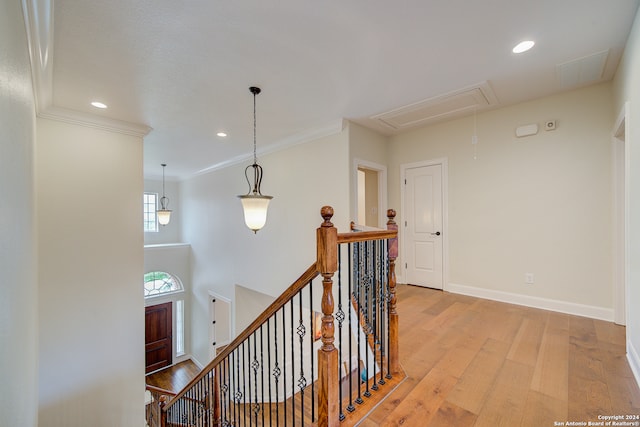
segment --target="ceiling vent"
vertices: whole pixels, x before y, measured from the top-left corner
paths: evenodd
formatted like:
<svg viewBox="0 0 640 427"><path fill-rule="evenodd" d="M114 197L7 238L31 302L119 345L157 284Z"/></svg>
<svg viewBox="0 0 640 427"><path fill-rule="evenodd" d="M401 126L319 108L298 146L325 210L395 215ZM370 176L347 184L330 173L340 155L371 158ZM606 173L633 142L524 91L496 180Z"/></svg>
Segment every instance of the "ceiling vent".
<svg viewBox="0 0 640 427"><path fill-rule="evenodd" d="M605 50L571 61L556 65L557 76L561 87L565 89L596 82L603 78L605 67L609 52L609 50Z"/></svg>
<svg viewBox="0 0 640 427"><path fill-rule="evenodd" d="M428 99L370 117L375 121L395 130L401 130L447 120L467 114L477 110L489 107L497 104L497 99L488 82L486 81L479 84Z"/></svg>

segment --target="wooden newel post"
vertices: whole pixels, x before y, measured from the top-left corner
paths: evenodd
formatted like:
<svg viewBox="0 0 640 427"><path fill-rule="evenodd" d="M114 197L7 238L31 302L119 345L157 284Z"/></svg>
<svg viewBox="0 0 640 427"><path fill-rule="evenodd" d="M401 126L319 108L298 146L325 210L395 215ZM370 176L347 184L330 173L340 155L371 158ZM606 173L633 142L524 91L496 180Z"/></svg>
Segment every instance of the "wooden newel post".
<svg viewBox="0 0 640 427"><path fill-rule="evenodd" d="M388 255L389 259L389 278L388 278L390 298L389 303L389 358L391 374L396 374L400 372L399 353L399 329L397 307L396 285L395 262L398 255L398 237L389 240L389 251ZM387 225L387 229L397 231L399 227L395 221L396 213L394 209L388 209L387 214L388 220Z"/></svg>
<svg viewBox="0 0 640 427"><path fill-rule="evenodd" d="M159 426L162 427L167 427L167 413L164 409L167 403L168 399L166 395L161 395L158 400L159 400L158 404L159 408Z"/></svg>
<svg viewBox="0 0 640 427"><path fill-rule="evenodd" d="M321 306L323 314L321 327L322 339L322 346L318 351L318 427L333 427L340 425L339 414L339 371L338 352L334 345L334 301L332 292L333 276L338 267L337 242L337 230L330 221L334 213L332 206L324 206L321 210L321 215L324 221L317 230L317 268L323 279L323 292Z"/></svg>

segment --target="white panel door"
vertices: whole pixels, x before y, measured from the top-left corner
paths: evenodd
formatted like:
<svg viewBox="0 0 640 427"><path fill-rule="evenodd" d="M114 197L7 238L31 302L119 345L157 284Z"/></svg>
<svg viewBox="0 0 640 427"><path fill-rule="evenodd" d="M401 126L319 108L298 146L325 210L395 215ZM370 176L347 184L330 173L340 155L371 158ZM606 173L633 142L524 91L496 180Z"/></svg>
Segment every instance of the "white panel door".
<svg viewBox="0 0 640 427"><path fill-rule="evenodd" d="M410 284L439 289L443 289L443 239L442 235L443 217L442 186L442 166L438 164L406 169L405 174L405 219L406 281Z"/></svg>

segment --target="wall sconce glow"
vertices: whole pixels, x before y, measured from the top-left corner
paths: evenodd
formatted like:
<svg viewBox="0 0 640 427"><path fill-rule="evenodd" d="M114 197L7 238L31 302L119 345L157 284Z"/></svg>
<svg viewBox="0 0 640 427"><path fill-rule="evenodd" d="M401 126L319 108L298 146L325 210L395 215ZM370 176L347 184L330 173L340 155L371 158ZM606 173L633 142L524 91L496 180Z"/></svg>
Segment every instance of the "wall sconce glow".
<svg viewBox="0 0 640 427"><path fill-rule="evenodd" d="M268 206L270 201L273 197L261 194L260 186L263 175L263 168L257 163L256 148L256 95L260 93L261 89L257 87L250 87L249 90L253 94L254 136L254 160L253 164L246 167L245 172L245 177L249 186L249 192L245 195L239 195L243 207L245 223L247 227L256 233L264 226L266 222ZM248 175L249 168L253 169L254 180L252 188Z"/></svg>
<svg viewBox="0 0 640 427"><path fill-rule="evenodd" d="M535 43L536 42L528 40L530 41L523 41L514 47L512 51L517 54L525 52L531 49L535 44Z"/></svg>
<svg viewBox="0 0 640 427"><path fill-rule="evenodd" d="M100 109L106 109L107 107L107 105L101 102L95 101L91 102L91 104L92 106Z"/></svg>
<svg viewBox="0 0 640 427"><path fill-rule="evenodd" d="M219 132L216 134L217 136L222 138L227 137L227 133L223 132Z"/></svg>
<svg viewBox="0 0 640 427"><path fill-rule="evenodd" d="M164 226L169 224L172 210L167 209L169 200L165 195L165 170L166 164L160 164L163 168L163 182L162 180L163 188L163 194L160 200L161 208L156 211L159 224Z"/></svg>

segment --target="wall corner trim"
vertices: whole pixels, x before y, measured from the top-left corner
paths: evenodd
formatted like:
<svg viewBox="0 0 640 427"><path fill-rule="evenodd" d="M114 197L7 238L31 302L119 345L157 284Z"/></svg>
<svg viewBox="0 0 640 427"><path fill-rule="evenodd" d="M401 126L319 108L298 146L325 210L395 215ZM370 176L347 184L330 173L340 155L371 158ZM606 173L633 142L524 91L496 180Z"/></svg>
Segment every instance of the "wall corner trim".
<svg viewBox="0 0 640 427"><path fill-rule="evenodd" d="M612 322L614 317L613 314L613 309L609 308L592 306L564 301L494 290L464 285L449 283L446 288L448 292L471 296L513 304L558 312ZM640 367L640 363L636 366Z"/></svg>
<svg viewBox="0 0 640 427"><path fill-rule="evenodd" d="M640 357L638 353L632 343L628 338L627 340L627 359L637 384L640 388Z"/></svg>

